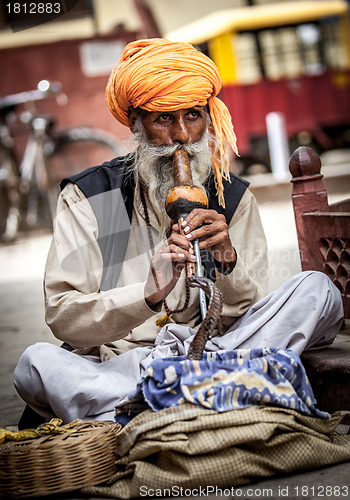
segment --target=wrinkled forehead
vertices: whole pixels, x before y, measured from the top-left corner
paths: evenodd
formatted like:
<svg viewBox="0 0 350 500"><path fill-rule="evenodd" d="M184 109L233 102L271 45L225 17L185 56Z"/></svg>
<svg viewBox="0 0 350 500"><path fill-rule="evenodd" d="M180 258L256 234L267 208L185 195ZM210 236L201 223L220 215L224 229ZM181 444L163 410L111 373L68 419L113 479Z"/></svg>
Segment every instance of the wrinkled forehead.
<svg viewBox="0 0 350 500"><path fill-rule="evenodd" d="M187 106L185 102L183 106L179 105L175 108L167 107L169 108L160 107L150 111L141 107L135 107L130 106L128 111L129 117L132 113L137 117L141 116L142 117L154 113L166 113L164 114L170 113L174 113L179 111L188 112L195 109L202 110L209 115L209 108L208 104L202 105L194 105L196 106L191 105Z"/></svg>

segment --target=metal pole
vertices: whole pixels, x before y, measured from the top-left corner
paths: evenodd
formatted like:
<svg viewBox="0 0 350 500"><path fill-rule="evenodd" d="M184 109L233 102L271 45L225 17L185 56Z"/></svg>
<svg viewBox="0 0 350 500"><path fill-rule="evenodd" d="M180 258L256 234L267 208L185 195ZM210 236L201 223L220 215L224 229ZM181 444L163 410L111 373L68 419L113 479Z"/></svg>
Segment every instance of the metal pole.
<svg viewBox="0 0 350 500"><path fill-rule="evenodd" d="M271 112L266 115L266 121L268 140L270 155L272 173L276 180L282 181L289 177L288 163L289 161L289 148L286 127L285 119L283 114L279 112Z"/></svg>
<svg viewBox="0 0 350 500"><path fill-rule="evenodd" d="M194 240L193 244L196 257L196 276L201 277L203 277L203 272L200 253L199 244L198 240ZM203 320L204 320L207 314L206 296L204 290L200 288L199 291L199 300L202 319Z"/></svg>

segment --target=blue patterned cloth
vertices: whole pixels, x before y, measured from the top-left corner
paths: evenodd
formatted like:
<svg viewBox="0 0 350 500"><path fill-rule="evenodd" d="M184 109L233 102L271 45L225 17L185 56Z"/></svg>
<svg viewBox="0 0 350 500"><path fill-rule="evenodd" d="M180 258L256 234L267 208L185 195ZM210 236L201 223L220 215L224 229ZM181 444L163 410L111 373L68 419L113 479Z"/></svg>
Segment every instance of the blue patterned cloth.
<svg viewBox="0 0 350 500"><path fill-rule="evenodd" d="M221 412L256 405L269 405L283 407L296 410L310 416L328 418L329 414L316 409L316 401L304 368L298 355L290 350L265 348L267 349L241 349L229 351L209 352L203 354L203 359L198 361L188 359L184 356L171 357L154 360L147 369L139 386L139 391L128 400L144 399L154 411L187 403L192 403Z"/></svg>

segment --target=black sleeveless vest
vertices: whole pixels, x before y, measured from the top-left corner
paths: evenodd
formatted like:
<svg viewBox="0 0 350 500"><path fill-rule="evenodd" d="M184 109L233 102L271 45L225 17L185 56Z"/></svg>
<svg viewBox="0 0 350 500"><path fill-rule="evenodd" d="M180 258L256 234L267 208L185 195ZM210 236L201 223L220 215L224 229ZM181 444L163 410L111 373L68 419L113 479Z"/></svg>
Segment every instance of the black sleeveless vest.
<svg viewBox="0 0 350 500"><path fill-rule="evenodd" d="M80 173L63 179L61 183L61 190L70 182L77 185L89 201L96 217L98 226L98 242L103 258L103 272L100 290L107 290L115 287L125 256L128 243L133 207L135 186L132 176L125 174L126 167L134 162L134 153L122 157L115 158L98 166L92 167ZM224 188L224 193L226 208L224 209L219 205L213 178L208 187L209 207L224 215L228 224L229 224L249 183L230 172L230 182L223 180ZM214 260L211 254L205 250L200 250L206 276L215 281L216 277Z"/></svg>

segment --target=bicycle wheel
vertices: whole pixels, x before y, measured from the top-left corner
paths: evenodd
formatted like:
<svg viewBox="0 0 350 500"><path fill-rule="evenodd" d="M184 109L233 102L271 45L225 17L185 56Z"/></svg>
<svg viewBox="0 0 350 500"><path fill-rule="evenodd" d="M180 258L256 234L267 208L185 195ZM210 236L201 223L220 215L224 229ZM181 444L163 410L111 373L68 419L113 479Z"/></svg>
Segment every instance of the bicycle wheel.
<svg viewBox="0 0 350 500"><path fill-rule="evenodd" d="M10 242L15 239L18 231L20 219L20 206L21 198L19 190L19 177L17 163L11 150L5 147L0 147L0 223L0 238L4 241Z"/></svg>
<svg viewBox="0 0 350 500"><path fill-rule="evenodd" d="M46 165L48 180L48 199L52 217L54 217L59 189L59 184L62 178L78 173L89 167L100 164L124 153L121 144L112 134L93 128L80 127L67 130L59 133L53 137L53 143L46 153Z"/></svg>

